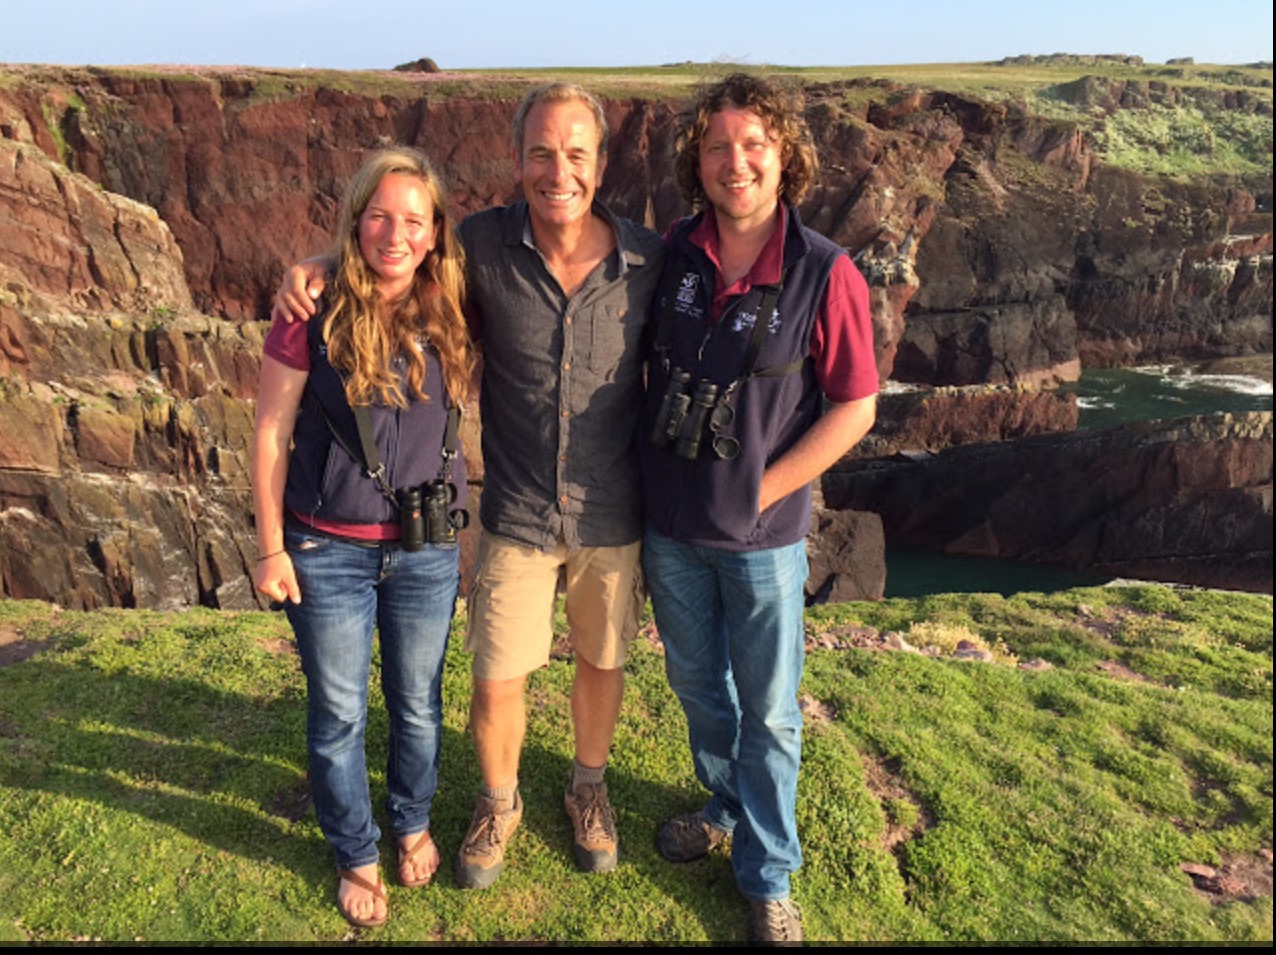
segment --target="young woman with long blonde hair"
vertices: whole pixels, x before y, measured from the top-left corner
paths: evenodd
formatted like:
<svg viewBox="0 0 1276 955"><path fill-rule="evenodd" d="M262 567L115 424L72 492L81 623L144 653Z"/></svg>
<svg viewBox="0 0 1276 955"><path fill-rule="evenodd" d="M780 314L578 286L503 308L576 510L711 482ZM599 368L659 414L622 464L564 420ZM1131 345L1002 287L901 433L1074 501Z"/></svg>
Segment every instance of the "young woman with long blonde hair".
<svg viewBox="0 0 1276 955"><path fill-rule="evenodd" d="M264 596L283 603L295 633L308 688L307 742L312 796L321 828L338 858L338 910L355 926L379 925L388 917L363 747L374 626L381 644L381 681L390 718L386 809L398 843L398 880L409 887L428 883L440 858L429 834L429 813L438 778L442 665L460 577L454 530L462 523L466 468L454 444L456 414L466 398L474 357L462 311L464 292L463 254L451 226L439 178L424 155L409 148L377 151L363 164L346 189L329 258L332 266L319 319L306 323L275 322L266 338L258 399L252 465L258 556L254 585Z"/></svg>

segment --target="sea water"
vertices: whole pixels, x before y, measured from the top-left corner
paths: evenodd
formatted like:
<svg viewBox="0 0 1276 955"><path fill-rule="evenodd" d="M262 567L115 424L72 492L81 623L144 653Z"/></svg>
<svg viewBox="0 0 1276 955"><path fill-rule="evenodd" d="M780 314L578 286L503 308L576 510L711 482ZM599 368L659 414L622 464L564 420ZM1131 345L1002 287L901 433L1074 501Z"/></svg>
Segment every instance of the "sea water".
<svg viewBox="0 0 1276 955"><path fill-rule="evenodd" d="M1273 407L1273 387L1270 381L1246 375L1214 374L1176 365L1158 365L1121 369L1096 369L1084 371L1078 381L1061 387L1060 392L1077 394L1079 410L1078 427L1090 429L1139 421L1162 420L1220 412L1272 411Z"/></svg>
<svg viewBox="0 0 1276 955"><path fill-rule="evenodd" d="M1222 412L1272 411L1274 390L1271 381L1248 375L1216 374L1173 364L1120 369L1097 369L1084 371L1079 381L1064 386L1060 392L1077 394L1079 410L1078 428L1092 429L1139 421L1160 420ZM1051 592L1107 582L1104 576L1084 571L1030 563L957 556L889 547L886 552L887 574L885 597L913 597L936 593L999 593L1006 596L1023 591Z"/></svg>

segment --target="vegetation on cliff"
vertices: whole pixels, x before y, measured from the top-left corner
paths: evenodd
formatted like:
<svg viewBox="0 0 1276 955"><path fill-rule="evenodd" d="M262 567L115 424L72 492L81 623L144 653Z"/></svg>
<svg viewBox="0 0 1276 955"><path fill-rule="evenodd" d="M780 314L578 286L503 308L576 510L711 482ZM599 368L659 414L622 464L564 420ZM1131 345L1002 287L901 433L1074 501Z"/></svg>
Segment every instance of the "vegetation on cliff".
<svg viewBox="0 0 1276 955"><path fill-rule="evenodd" d="M972 595L825 606L808 614L805 761L798 806L807 859L794 885L811 940L905 942L1240 942L1272 939L1272 599L1139 585L1002 597ZM379 930L351 931L333 905L336 880L305 793L304 684L283 615L252 612L61 611L41 602L0 603L0 942L135 941L684 941L740 939L745 916L725 852L681 868L662 863L652 846L655 829L669 814L697 807L703 796L691 773L681 712L663 677L660 651L651 639L637 644L609 778L622 840L620 868L604 878L574 872L560 796L572 755L567 711L571 666L559 658L533 677L523 772L526 812L501 883L486 893L458 890L446 865L426 890L390 887L391 921ZM453 640L446 673L442 783L431 827L446 859L456 852L479 777L467 733L468 662ZM387 729L375 679L368 747L376 802Z"/></svg>
<svg viewBox="0 0 1276 955"><path fill-rule="evenodd" d="M1086 57L1011 57L999 62L884 66L803 67L763 64L744 67L793 77L807 85L841 88L849 104L861 105L918 90L954 93L1020 108L1025 114L1076 123L1090 138L1095 155L1108 164L1145 173L1185 175L1270 175L1273 137L1273 69L1270 63L1225 66L1193 63L1149 64L1134 56ZM21 86L25 77L49 85L49 110L83 110L74 91L82 76L108 76L139 81L224 83L230 96L248 94L246 103L259 104L325 91L406 99L460 95L483 98L515 98L528 83L558 78L580 80L607 97L678 101L702 80L738 66L730 63L681 63L647 67L405 72L403 66L383 71L358 71L169 67L28 67L0 64L0 87Z"/></svg>

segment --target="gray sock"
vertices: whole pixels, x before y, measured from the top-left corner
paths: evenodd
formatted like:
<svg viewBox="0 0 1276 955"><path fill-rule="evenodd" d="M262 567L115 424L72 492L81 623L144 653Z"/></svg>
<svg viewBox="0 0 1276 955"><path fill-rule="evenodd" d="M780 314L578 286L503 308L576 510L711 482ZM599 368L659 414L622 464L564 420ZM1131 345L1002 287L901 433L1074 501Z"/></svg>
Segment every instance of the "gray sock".
<svg viewBox="0 0 1276 955"><path fill-rule="evenodd" d="M508 809L513 807L515 796L518 790L517 777L513 782L505 786L493 787L483 785L481 791L482 795L494 801L498 809Z"/></svg>
<svg viewBox="0 0 1276 955"><path fill-rule="evenodd" d="M598 768L584 766L578 760L574 760L570 788L574 789L583 785L597 785L603 782L606 764Z"/></svg>

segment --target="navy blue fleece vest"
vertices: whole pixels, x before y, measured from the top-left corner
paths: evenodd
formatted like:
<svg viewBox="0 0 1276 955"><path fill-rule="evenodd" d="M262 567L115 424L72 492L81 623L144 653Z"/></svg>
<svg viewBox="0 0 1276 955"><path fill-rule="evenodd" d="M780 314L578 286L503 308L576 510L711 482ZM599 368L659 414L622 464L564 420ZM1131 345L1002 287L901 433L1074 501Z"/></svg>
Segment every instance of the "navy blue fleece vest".
<svg viewBox="0 0 1276 955"><path fill-rule="evenodd" d="M652 308L653 346L640 442L646 518L658 533L682 542L739 551L764 549L796 543L808 533L811 516L810 487L794 492L759 515L756 510L762 474L766 466L790 448L820 416L823 401L809 357L813 328L835 259L846 251L803 226L790 206L783 253L783 287L772 316L755 368L761 371L800 362L798 371L773 377L753 375L741 385L733 399L734 423L725 431L738 439L742 453L733 460L722 460L705 447L696 461L680 459L670 448L655 448L649 438L672 366L691 372L693 379L708 379L723 389L745 372L746 349L766 288L760 286L732 301L717 324L710 324L715 268L703 251L688 240L702 218L701 214L677 225L668 243L664 277ZM665 312L669 311L667 356L659 350L659 333Z"/></svg>
<svg viewBox="0 0 1276 955"><path fill-rule="evenodd" d="M328 361L322 333L323 317L318 315L308 323L308 343L311 367L294 432L294 446L290 457L285 494L286 506L303 516L354 524L377 524L399 521L399 510L380 493L379 485L365 473L361 461L353 457L335 440L325 414L339 428L346 444L358 454L360 445L355 418L346 400L343 377ZM432 347L426 349L425 391L431 396L429 401L414 400L404 410L373 404L370 412L376 446L385 469L387 485L395 489L422 484L439 476L443 460L441 452L446 425L448 403L438 356ZM451 479L459 491L454 508L463 507L466 487L465 464L459 453L452 466Z"/></svg>

